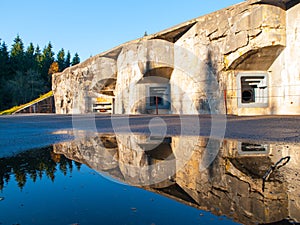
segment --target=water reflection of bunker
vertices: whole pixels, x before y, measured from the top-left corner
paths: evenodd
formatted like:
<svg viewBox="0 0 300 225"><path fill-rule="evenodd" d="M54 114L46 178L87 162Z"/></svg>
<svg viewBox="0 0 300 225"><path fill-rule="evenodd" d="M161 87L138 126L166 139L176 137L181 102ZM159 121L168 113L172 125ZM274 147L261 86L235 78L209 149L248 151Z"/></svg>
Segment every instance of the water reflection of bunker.
<svg viewBox="0 0 300 225"><path fill-rule="evenodd" d="M145 189L161 194L200 209L210 211L217 215L225 215L240 223L251 224L263 224L287 220L299 222L300 198L298 173L299 173L298 165L300 158L300 147L294 144L242 142L235 140L214 140L212 146L218 149L218 155L206 169L201 170L201 165L211 149L207 149L208 139L204 138L189 136L182 137L178 136L164 138L135 135L96 135L92 137L88 137L69 143L58 144L54 146L54 151L67 157L86 164L101 173L109 174L113 178L132 185L141 186ZM263 191L263 178L267 171L281 159L290 155L290 161L284 166L273 171L265 182L265 186Z"/></svg>

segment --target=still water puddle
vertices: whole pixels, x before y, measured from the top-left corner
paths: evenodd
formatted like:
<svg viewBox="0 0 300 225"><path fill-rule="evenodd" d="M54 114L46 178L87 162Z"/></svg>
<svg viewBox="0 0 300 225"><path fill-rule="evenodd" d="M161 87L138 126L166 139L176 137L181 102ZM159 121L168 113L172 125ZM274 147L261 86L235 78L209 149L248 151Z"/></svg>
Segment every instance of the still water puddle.
<svg viewBox="0 0 300 225"><path fill-rule="evenodd" d="M295 224L300 221L300 205L299 176L300 146L296 144L242 142L235 140L216 140L190 136L157 137L136 135L84 134L78 140L57 144L46 148L27 151L16 155L0 159L0 224L82 224L146 224L150 225L181 224L280 224Z"/></svg>

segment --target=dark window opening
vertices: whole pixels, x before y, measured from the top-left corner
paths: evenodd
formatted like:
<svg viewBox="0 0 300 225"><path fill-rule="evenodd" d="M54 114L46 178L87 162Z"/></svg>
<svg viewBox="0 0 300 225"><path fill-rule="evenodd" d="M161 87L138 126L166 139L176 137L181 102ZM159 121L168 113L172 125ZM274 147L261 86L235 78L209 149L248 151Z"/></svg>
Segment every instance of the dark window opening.
<svg viewBox="0 0 300 225"><path fill-rule="evenodd" d="M238 106L241 107L249 107L247 108L256 107L268 107L268 97L269 95L267 74L261 73L240 73L237 78L238 82L237 87L238 85Z"/></svg>
<svg viewBox="0 0 300 225"><path fill-rule="evenodd" d="M252 90L244 90L242 93L242 103L246 103L255 102L255 98L254 91Z"/></svg>
<svg viewBox="0 0 300 225"><path fill-rule="evenodd" d="M169 86L165 85L166 86L155 86L149 87L149 93L148 91L149 96L147 100L147 105L148 109L154 109L158 106L159 109L168 109L170 108L169 93Z"/></svg>
<svg viewBox="0 0 300 225"><path fill-rule="evenodd" d="M164 99L162 97L156 96L151 96L150 99L150 106L156 106L156 104L159 106L163 106L164 104Z"/></svg>

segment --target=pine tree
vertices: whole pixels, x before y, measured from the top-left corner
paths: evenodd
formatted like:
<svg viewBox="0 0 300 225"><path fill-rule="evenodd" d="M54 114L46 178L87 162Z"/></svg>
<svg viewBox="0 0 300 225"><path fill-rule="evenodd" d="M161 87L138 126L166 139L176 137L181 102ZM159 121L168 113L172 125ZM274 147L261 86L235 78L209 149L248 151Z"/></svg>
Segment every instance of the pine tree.
<svg viewBox="0 0 300 225"><path fill-rule="evenodd" d="M35 50L35 59L37 62L41 62L42 60L42 56L41 51L39 46L38 44Z"/></svg>
<svg viewBox="0 0 300 225"><path fill-rule="evenodd" d="M14 44L12 46L11 53L11 57L22 56L24 55L24 46L23 42L18 34L17 36L14 40Z"/></svg>
<svg viewBox="0 0 300 225"><path fill-rule="evenodd" d="M68 50L65 61L65 66L66 68L71 66L71 55L69 51Z"/></svg>
<svg viewBox="0 0 300 225"><path fill-rule="evenodd" d="M53 47L50 41L47 46L43 49L42 59L44 62L48 61L50 62L51 60L51 64L54 60L54 56L55 54L52 50Z"/></svg>
<svg viewBox="0 0 300 225"><path fill-rule="evenodd" d="M0 41L0 79L8 77L9 69L9 53L7 49L7 47L5 43Z"/></svg>
<svg viewBox="0 0 300 225"><path fill-rule="evenodd" d="M26 61L25 65L27 70L30 69L37 69L37 63L35 59L35 48L33 44L34 43L30 43L30 44L27 49L25 53L25 61Z"/></svg>
<svg viewBox="0 0 300 225"><path fill-rule="evenodd" d="M6 44L5 43L0 41L0 110L2 110L6 108L7 102L11 101L10 100L10 98L9 94L5 92L5 86L7 82L8 77L10 77L11 70L10 69L9 59L9 55Z"/></svg>
<svg viewBox="0 0 300 225"><path fill-rule="evenodd" d="M66 67L65 62L65 52L63 48L57 53L57 61L59 69L59 71L63 71Z"/></svg>
<svg viewBox="0 0 300 225"><path fill-rule="evenodd" d="M35 48L34 47L33 43L30 43L27 49L26 54L27 57L33 57L34 55Z"/></svg>
<svg viewBox="0 0 300 225"><path fill-rule="evenodd" d="M52 45L50 41L47 46L43 49L41 65L41 74L43 78L46 83L47 89L50 90L51 88L51 78L48 73L49 69L51 65L54 61L54 53L52 50Z"/></svg>
<svg viewBox="0 0 300 225"><path fill-rule="evenodd" d="M80 63L80 59L78 53L75 53L75 55L72 60L72 64L71 62L72 66L73 66Z"/></svg>
<svg viewBox="0 0 300 225"><path fill-rule="evenodd" d="M23 71L25 70L24 59L25 58L24 51L24 45L19 35L17 35L17 36L14 40L14 45L13 43L12 48L10 54L11 67L13 71L13 73L16 73L18 71Z"/></svg>
<svg viewBox="0 0 300 225"><path fill-rule="evenodd" d="M33 69L29 69L26 73L27 83L28 88L27 92L28 100L27 98L26 102L33 100L38 97L41 93L45 93L46 90L45 89L44 81L41 76L37 71Z"/></svg>
<svg viewBox="0 0 300 225"><path fill-rule="evenodd" d="M27 81L26 74L20 71L17 71L15 76L7 82L6 86L4 87L6 88L5 92L10 94L11 98L11 102L12 104L11 106L20 104L25 103L28 97L27 96L27 91L29 88Z"/></svg>
<svg viewBox="0 0 300 225"><path fill-rule="evenodd" d="M23 104L28 102L36 98L42 93L46 91L44 87L44 81L41 77L39 73L34 70L30 69L25 73L18 71L15 77L7 82L6 87L6 92L11 94L11 98L12 106Z"/></svg>
<svg viewBox="0 0 300 225"><path fill-rule="evenodd" d="M65 55L65 51L63 48L58 52L56 62L55 59L55 54L53 51L51 42L46 45L42 52L38 44L36 47L31 43L25 48L22 40L18 34L10 50L9 51L5 43L0 40L0 110L4 110L13 106L22 104L34 99L40 95L51 89L51 74L57 72L63 70L71 65L75 65L81 62L77 52L71 62L71 55L69 51Z"/></svg>

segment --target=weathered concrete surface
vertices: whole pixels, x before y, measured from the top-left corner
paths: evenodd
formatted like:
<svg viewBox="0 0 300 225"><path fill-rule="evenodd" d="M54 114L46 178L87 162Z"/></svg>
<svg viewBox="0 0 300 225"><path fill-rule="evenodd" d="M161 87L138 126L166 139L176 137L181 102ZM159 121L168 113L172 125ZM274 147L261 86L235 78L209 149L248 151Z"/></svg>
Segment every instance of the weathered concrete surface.
<svg viewBox="0 0 300 225"><path fill-rule="evenodd" d="M119 114L153 114L157 111L149 105L151 95L149 91L153 85L157 86L164 84L168 93L162 97L170 106L159 107L159 113L168 114L219 114L226 113L240 115L289 114L300 114L300 91L299 66L300 54L297 48L300 42L300 15L300 6L299 1L248 0L248 1L187 22L161 32L124 44L104 53L91 58L81 64L70 68L59 74L53 75L53 88L57 113L85 113L92 112L94 99L103 95L114 97L114 113ZM257 71L266 74L266 93L263 97L253 93L254 102L267 99L265 105L261 106L247 103L242 108L239 104L243 90L239 87L237 75L246 72L254 73Z"/></svg>
<svg viewBox="0 0 300 225"><path fill-rule="evenodd" d="M113 59L102 57L94 57L79 65L74 67L69 68L62 74L58 76L53 75L53 88L55 99L56 109L56 113L61 114L79 113L83 113L90 112L91 104L91 98L99 97L103 93L108 94L104 91L111 91L109 85L105 85L111 80L116 80L116 66Z"/></svg>
<svg viewBox="0 0 300 225"><path fill-rule="evenodd" d="M294 208L294 203L298 204L299 200L297 196L299 193L295 188L295 183L299 182L297 175L300 172L296 165L299 159L299 146L295 145L286 145L270 144L268 154L245 154L239 153L238 148L239 143L231 140L221 143L220 152L218 156L207 170L203 171L199 171L199 164L203 155L203 149L195 150L195 156L187 164L185 168L176 174L176 182L184 190L200 205L208 210L220 215L230 215L237 221L244 224L270 223L288 218L299 221L298 209ZM275 172L272 177L265 185L265 191L262 191L262 178L267 170L284 156L291 156L291 161L283 168Z"/></svg>
<svg viewBox="0 0 300 225"><path fill-rule="evenodd" d="M286 40L288 44L285 49L282 53L276 60L269 70L273 72L271 77L272 81L275 85L271 90L271 96L274 96L270 106L272 111L277 111L283 114L289 111L291 112L300 113L300 100L299 96L300 90L300 66L299 62L300 58L300 12L299 14L300 7L300 3L287 11L287 33ZM281 101L275 101L276 96L285 96L279 100ZM277 84L279 84L286 84L283 86ZM284 68L281 67L284 65Z"/></svg>
<svg viewBox="0 0 300 225"><path fill-rule="evenodd" d="M98 171L128 184L142 186L148 190L164 194L177 200L201 209L206 210L218 215L225 215L243 224L260 224L278 222L288 218L296 222L300 221L299 213L300 208L299 190L297 189L300 181L298 177L299 172L300 148L295 144L261 143L265 151L242 151L241 147L244 143L233 140L213 141L212 145L208 139L190 136L173 136L169 138L168 144L155 145L148 137L137 135L105 135L97 134L92 137L87 137L72 143L63 143L54 146L54 151L59 154L63 154L69 158L86 164ZM265 183L264 191L262 178L268 169L282 158L288 156L292 157L288 163L275 171ZM217 151L217 155L207 167L203 168L204 162L212 151ZM172 162L166 168L162 162ZM160 159L156 153L159 147ZM175 186L179 187L172 191ZM186 158L185 163L181 162Z"/></svg>

